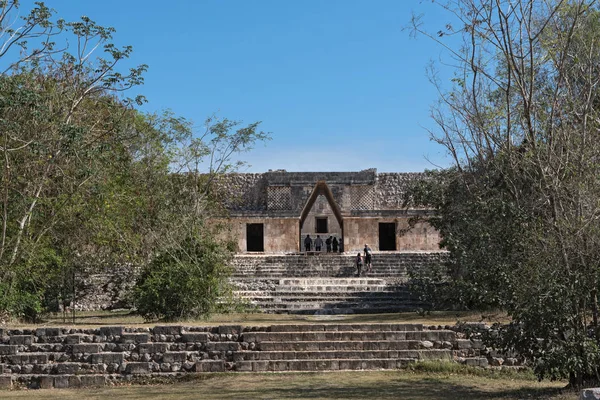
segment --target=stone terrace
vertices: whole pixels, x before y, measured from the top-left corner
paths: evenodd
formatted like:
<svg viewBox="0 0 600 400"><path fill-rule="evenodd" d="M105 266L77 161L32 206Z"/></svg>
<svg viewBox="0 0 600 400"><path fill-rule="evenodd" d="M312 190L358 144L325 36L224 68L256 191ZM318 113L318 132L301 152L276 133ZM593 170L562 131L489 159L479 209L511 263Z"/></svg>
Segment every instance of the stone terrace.
<svg viewBox="0 0 600 400"><path fill-rule="evenodd" d="M101 385L129 380L136 376L148 377L182 375L187 373L235 371L243 372L320 371L386 369L396 369L421 360L452 360L470 365L481 366L505 364L515 365L516 360L499 358L483 347L481 341L465 339L465 335L450 327L424 327L419 324L358 324L325 323L304 325L289 324L255 327L233 326L204 327L158 326L151 328L104 327L93 329L42 328L34 329L0 329L0 388L9 388L16 384L33 388L59 388Z"/></svg>
<svg viewBox="0 0 600 400"><path fill-rule="evenodd" d="M237 255L234 260L234 271L232 281L237 288L236 294L265 312L276 313L330 314L351 313L372 313L410 311L423 307L422 303L410 295L406 288L409 268L420 268L432 266L443 262L448 253L442 252L376 252L373 257L373 271L355 278L356 270L354 265L355 255L344 254L290 255Z"/></svg>

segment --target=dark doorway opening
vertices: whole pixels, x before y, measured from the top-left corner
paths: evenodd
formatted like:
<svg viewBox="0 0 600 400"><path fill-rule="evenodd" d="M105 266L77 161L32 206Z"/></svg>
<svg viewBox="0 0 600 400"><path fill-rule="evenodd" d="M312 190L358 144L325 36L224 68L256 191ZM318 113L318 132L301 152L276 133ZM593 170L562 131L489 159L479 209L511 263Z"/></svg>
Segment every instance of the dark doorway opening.
<svg viewBox="0 0 600 400"><path fill-rule="evenodd" d="M328 222L327 217L317 217L316 220L316 233L328 233Z"/></svg>
<svg viewBox="0 0 600 400"><path fill-rule="evenodd" d="M260 252L264 252L264 224L260 223L252 223L247 225L247 251Z"/></svg>
<svg viewBox="0 0 600 400"><path fill-rule="evenodd" d="M379 251L396 251L396 224L392 222L393 223L379 223Z"/></svg>

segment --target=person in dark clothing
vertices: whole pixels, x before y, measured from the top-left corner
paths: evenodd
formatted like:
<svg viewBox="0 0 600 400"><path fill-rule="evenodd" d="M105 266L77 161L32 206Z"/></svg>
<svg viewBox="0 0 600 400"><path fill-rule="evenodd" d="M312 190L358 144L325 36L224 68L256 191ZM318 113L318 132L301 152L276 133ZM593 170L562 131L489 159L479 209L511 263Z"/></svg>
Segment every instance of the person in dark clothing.
<svg viewBox="0 0 600 400"><path fill-rule="evenodd" d="M368 272L372 272L372 251L368 244L365 244L364 250L365 264L365 268L366 268Z"/></svg>
<svg viewBox="0 0 600 400"><path fill-rule="evenodd" d="M355 264L356 264L357 272L356 276L359 277L361 276L361 272L363 263L361 253L359 252L356 257Z"/></svg>
<svg viewBox="0 0 600 400"><path fill-rule="evenodd" d="M311 251L312 242L312 238L311 240L310 235L307 235L304 241L305 249L306 252Z"/></svg>
<svg viewBox="0 0 600 400"><path fill-rule="evenodd" d="M317 235L317 236L314 243L315 245L315 251L320 252L322 247L323 241L320 237L320 235Z"/></svg>
<svg viewBox="0 0 600 400"><path fill-rule="evenodd" d="M325 240L326 245L326 249L327 253L330 253L332 249L332 236L331 236Z"/></svg>
<svg viewBox="0 0 600 400"><path fill-rule="evenodd" d="M332 242L333 252L337 252L338 250L338 241L336 237L334 237Z"/></svg>

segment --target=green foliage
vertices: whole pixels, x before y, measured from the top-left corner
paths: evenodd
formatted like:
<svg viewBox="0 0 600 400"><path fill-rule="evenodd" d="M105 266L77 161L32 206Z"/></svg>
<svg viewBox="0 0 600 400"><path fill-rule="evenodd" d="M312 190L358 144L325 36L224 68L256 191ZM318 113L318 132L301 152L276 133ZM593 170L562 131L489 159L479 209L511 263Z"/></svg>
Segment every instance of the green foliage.
<svg viewBox="0 0 600 400"><path fill-rule="evenodd" d="M185 238L181 243L169 248L165 249L144 268L136 284L134 291L134 300L137 310L146 320L177 320L202 317L208 317L217 308L219 298L227 292L228 264L232 254L224 244L217 242L211 234L194 233Z"/></svg>
<svg viewBox="0 0 600 400"><path fill-rule="evenodd" d="M440 129L434 139L444 145L454 160L454 168L440 173L440 183L426 183L429 187L416 188L413 196L436 209L439 215L430 221L443 235L442 245L451 252L447 274L460 302L469 307L498 307L508 311L514 322L499 331L492 343L499 348L517 353L531 362L540 378L569 378L574 386L600 376L598 349L600 338L597 294L600 284L600 226L597 219L600 214L600 108L600 59L596 50L600 29L600 10L597 3L585 0L539 2L485 2L477 0L455 0L444 7L461 20L463 47L455 50L450 46L457 68L451 91L441 90L440 108L434 109L433 116ZM431 37L440 42L454 29L449 23L441 35Z"/></svg>
<svg viewBox="0 0 600 400"><path fill-rule="evenodd" d="M206 121L204 133L194 130L194 123L172 113L146 114L134 110L144 98L126 99L122 92L142 83L146 66L142 65L122 71L117 68L132 52L132 46L118 48L112 41L114 29L100 26L86 16L76 21L55 20L54 11L38 2L29 13L20 13L18 0L0 1L1 19L12 23L0 25L0 58L9 68L0 74L0 286L0 314L21 318L38 318L40 313L75 306L83 277L113 265L144 266L159 254L163 256L159 264L166 263L166 254L200 235L206 252L200 259L207 260L214 249L217 260L225 251L205 239L206 232L190 234L192 225L197 227L217 209L218 201L209 194L210 182L220 173L236 170L234 156L250 149L256 142L268 139L268 135L258 129L259 123L247 124L213 117ZM215 291L221 291L219 273L211 271L203 285L215 285ZM196 309L202 312L216 305L197 304ZM62 41L75 44L67 47L60 46ZM204 300L214 303L214 295Z"/></svg>

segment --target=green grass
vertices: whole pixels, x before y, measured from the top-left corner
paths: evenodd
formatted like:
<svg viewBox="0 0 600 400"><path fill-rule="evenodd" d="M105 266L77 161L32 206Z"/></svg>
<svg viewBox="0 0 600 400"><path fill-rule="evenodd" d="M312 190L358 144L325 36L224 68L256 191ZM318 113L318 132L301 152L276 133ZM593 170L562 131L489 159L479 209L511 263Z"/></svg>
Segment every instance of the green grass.
<svg viewBox="0 0 600 400"><path fill-rule="evenodd" d="M467 368L444 367L437 363L424 364L421 368L396 371L351 371L345 372L252 374L248 373L228 373L193 375L174 383L150 384L131 384L122 386L71 390L20 390L0 392L0 398L15 399L56 399L66 400L79 399L144 399L149 398L172 399L314 399L367 399L371 400L404 399L448 399L452 400L477 399L533 399L576 400L577 394L572 392L560 393L566 382L536 382L528 372L514 372L504 375L492 371L474 374Z"/></svg>

